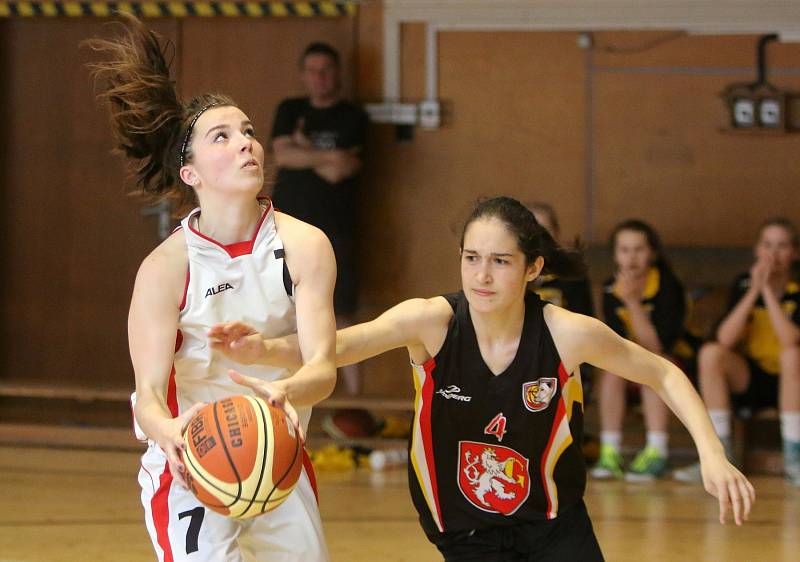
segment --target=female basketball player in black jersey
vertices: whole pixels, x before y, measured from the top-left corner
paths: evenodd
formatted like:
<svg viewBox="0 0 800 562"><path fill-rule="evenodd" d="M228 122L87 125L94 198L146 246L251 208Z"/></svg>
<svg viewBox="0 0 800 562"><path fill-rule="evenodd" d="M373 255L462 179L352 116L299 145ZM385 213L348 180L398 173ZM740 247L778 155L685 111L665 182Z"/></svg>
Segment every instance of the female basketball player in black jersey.
<svg viewBox="0 0 800 562"><path fill-rule="evenodd" d="M480 202L469 218L462 234L461 259L462 291L453 295L404 301L373 320L337 333L337 362L347 365L404 345L412 361L416 390L414 426L410 444L409 476L413 500L425 533L448 560L603 560L583 500L586 470L580 450L583 410L579 366L587 363L652 387L686 424L698 447L706 489L719 499L721 523L732 506L737 525L747 518L755 496L751 484L727 461L701 401L683 373L670 362L621 337L599 321L543 302L525 287L543 271L564 275L577 272L576 259L558 246L527 209L514 199L499 197ZM241 323L217 325L208 333L214 347L243 363L299 364L296 346L292 339L264 340ZM257 380L251 380L254 390L268 395Z"/></svg>

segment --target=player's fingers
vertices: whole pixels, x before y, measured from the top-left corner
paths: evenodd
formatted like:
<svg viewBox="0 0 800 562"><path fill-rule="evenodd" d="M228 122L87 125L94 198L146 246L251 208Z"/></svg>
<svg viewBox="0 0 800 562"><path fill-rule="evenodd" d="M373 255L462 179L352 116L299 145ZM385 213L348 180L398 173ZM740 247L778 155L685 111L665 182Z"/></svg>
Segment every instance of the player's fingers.
<svg viewBox="0 0 800 562"><path fill-rule="evenodd" d="M238 384L248 387L255 391L258 396L268 401L271 406L278 406L283 399L282 394L280 397L274 390L271 385L259 379L243 375L232 369L229 369L228 372L231 379Z"/></svg>
<svg viewBox="0 0 800 562"><path fill-rule="evenodd" d="M287 415L290 421L294 427L301 441L305 443L305 435L296 410L291 403L286 399L283 404L283 408Z"/></svg>
<svg viewBox="0 0 800 562"><path fill-rule="evenodd" d="M188 488L188 487L184 478L185 466L183 462L182 456L179 452L179 449L175 447L167 447L166 453L167 455L170 472L176 482L184 488Z"/></svg>
<svg viewBox="0 0 800 562"><path fill-rule="evenodd" d="M742 524L742 499L740 496L736 480L732 480L727 483L727 487L731 505L733 510L733 514L734 520L737 526Z"/></svg>
<svg viewBox="0 0 800 562"><path fill-rule="evenodd" d="M727 511L729 506L729 500L727 488L723 485L716 486L718 494L719 508L719 519L721 524L725 523Z"/></svg>
<svg viewBox="0 0 800 562"><path fill-rule="evenodd" d="M743 502L743 520L748 520L752 505L752 500L751 496L750 491L747 486L748 482L744 477L740 477L737 481L737 485L739 489L739 492Z"/></svg>
<svg viewBox="0 0 800 562"><path fill-rule="evenodd" d="M191 419L207 404L203 403L196 403L191 407L179 416L180 422L180 431L182 436ZM181 444L182 448L185 448L185 443L183 443L183 439L181 437Z"/></svg>
<svg viewBox="0 0 800 562"><path fill-rule="evenodd" d="M238 384L251 388L254 390L263 390L258 383L258 380L248 376L242 374L233 369L229 369L228 372L229 376L232 380Z"/></svg>

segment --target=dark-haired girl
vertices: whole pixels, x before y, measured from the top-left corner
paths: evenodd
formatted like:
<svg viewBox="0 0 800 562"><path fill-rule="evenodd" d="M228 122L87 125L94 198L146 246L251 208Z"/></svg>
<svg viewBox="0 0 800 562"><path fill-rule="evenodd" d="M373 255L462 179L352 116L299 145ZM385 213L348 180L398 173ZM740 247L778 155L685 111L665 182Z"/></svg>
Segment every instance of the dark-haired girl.
<svg viewBox="0 0 800 562"><path fill-rule="evenodd" d="M751 484L726 459L699 397L677 366L614 333L601 322L544 302L526 286L545 271L570 277L581 273L582 265L577 255L559 248L529 210L513 198L499 197L480 202L467 220L460 240L462 291L428 299L412 299L395 306L372 321L337 332L337 362L344 364L360 361L398 347L408 348L416 391L414 424L409 446L409 475L412 497L425 533L447 560L503 561L556 560L603 560L583 499L587 471L580 451L583 411L579 365L589 363L653 387L684 421L694 438L703 461L706 488L719 499L721 521L731 505L737 524L746 518L755 496ZM241 322L216 326L209 332L214 346L241 363L299 365L294 339L264 340ZM262 383L250 380L257 393Z"/></svg>
<svg viewBox="0 0 800 562"><path fill-rule="evenodd" d="M684 289L664 258L660 240L652 226L640 220L628 220L617 225L609 238L617 273L604 284L603 299L603 313L605 322L618 334L633 341L653 353L668 357L683 331L686 307ZM622 427L626 406L626 381L609 372L603 372L599 385L599 403L601 427L601 447L598 461L591 471L592 476L598 478L623 477L621 450ZM646 429L646 444L637 454L623 474L628 481L649 481L663 476L667 470L669 408L652 387L642 385L641 393Z"/></svg>
<svg viewBox="0 0 800 562"><path fill-rule="evenodd" d="M138 181L146 195L198 203L198 207L182 220L181 227L144 259L137 275L129 316L129 345L136 378L135 419L150 445L143 456L139 478L147 526L159 561L187 560L209 562L328 560L310 472L303 471L294 493L275 511L246 521L229 518L204 508L186 487L181 451L186 447L182 432L202 403L250 391L232 381L227 372L231 360L209 348L205 335L209 326L230 319L245 319L267 338L296 332L302 359L292 377L287 369L257 365L244 369L249 378L262 381L261 394L285 409L296 422L307 423L311 405L328 396L335 383L334 348L335 326L331 300L336 266L328 241L318 229L275 211L269 201L256 198L264 183L263 149L246 114L229 97L207 94L183 103L176 94L158 38L133 17L127 17L123 35L113 40L92 39L88 45L107 59L92 66L103 99L111 112L112 129L120 151L135 162Z"/></svg>

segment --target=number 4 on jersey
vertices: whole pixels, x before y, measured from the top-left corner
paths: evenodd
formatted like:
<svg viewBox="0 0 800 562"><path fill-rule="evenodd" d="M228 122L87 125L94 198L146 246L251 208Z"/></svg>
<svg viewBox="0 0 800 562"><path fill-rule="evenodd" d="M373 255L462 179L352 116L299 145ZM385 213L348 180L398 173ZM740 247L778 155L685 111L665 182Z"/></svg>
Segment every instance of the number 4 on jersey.
<svg viewBox="0 0 800 562"><path fill-rule="evenodd" d="M506 431L506 418L501 411L488 423L484 430L484 434L495 436L500 443Z"/></svg>

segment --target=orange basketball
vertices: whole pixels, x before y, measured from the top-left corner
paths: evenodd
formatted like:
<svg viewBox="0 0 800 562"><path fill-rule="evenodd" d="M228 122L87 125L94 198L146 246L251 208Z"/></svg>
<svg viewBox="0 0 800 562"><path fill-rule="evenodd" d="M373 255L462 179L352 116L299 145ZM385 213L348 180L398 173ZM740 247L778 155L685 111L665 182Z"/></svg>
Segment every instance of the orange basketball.
<svg viewBox="0 0 800 562"><path fill-rule="evenodd" d="M286 499L296 484L302 468L303 450L294 427L282 411L269 405L261 398L240 395L223 399L206 406L190 421L184 434L187 446L184 456L187 483L194 494L204 505L217 512L235 518L249 518L273 509Z"/></svg>

